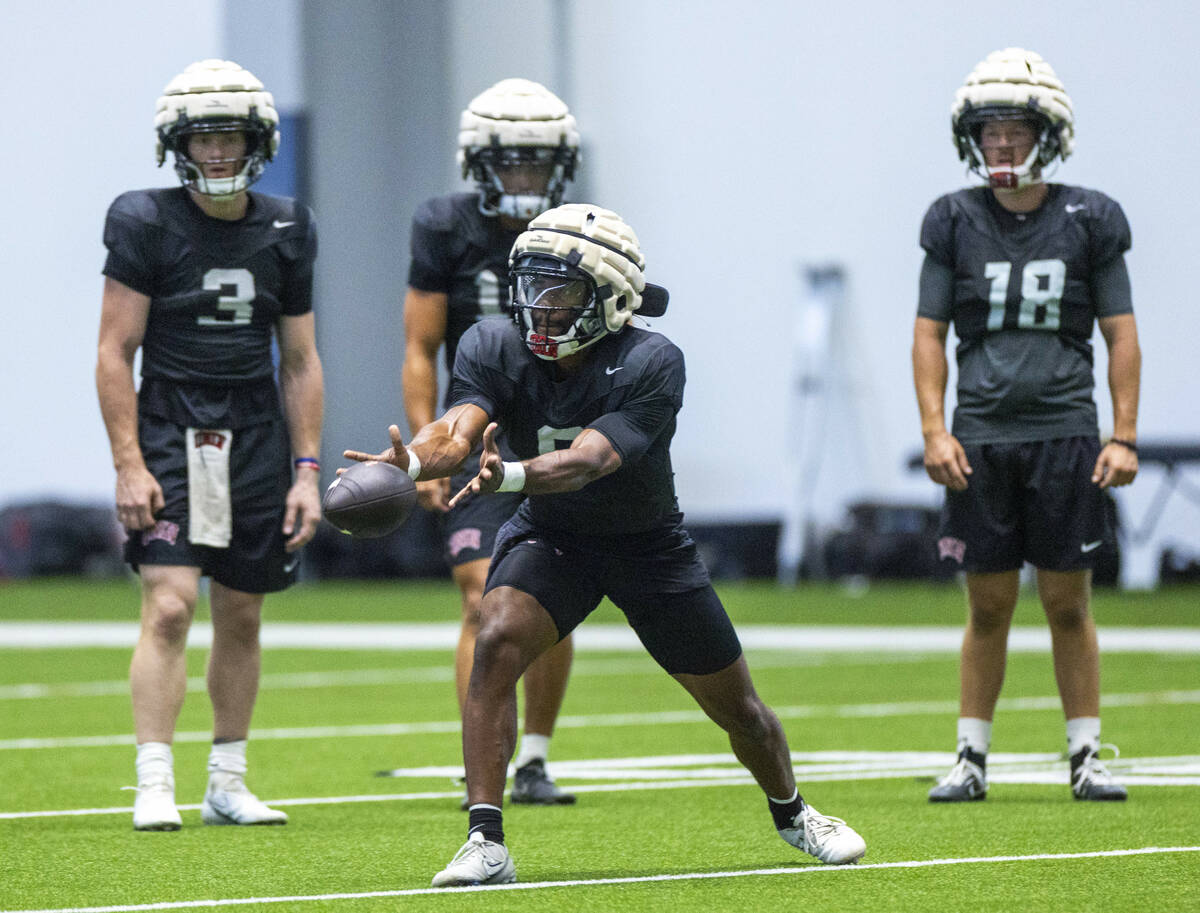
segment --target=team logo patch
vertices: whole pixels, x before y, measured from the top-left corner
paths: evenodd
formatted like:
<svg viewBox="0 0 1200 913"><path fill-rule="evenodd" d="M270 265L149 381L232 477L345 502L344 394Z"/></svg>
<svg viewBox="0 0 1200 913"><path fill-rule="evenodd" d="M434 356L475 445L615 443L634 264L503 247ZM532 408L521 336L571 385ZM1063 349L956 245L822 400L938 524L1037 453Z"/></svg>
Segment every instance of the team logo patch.
<svg viewBox="0 0 1200 913"><path fill-rule="evenodd" d="M157 522L153 528L142 532L141 542L144 547L156 540L166 541L171 546L175 545L179 534L179 525L173 522L163 520Z"/></svg>
<svg viewBox="0 0 1200 913"><path fill-rule="evenodd" d="M966 544L963 540L952 537L942 537L938 542L939 560L949 558L955 560L959 565L963 563L965 554Z"/></svg>
<svg viewBox="0 0 1200 913"><path fill-rule="evenodd" d="M197 430L195 434L193 446L197 449L206 446L212 446L219 450L223 449L227 443L228 437L226 434L219 431L201 430Z"/></svg>
<svg viewBox="0 0 1200 913"><path fill-rule="evenodd" d="M448 549L452 557L456 557L464 549L478 550L481 545L481 531L477 528L463 528L452 533L448 540Z"/></svg>

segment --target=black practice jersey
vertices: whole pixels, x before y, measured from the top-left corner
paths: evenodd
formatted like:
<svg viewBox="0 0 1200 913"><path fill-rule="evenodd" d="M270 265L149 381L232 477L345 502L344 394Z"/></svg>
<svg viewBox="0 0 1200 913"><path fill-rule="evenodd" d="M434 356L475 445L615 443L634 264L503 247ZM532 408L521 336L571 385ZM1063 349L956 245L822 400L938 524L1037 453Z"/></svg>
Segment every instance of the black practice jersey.
<svg viewBox="0 0 1200 913"><path fill-rule="evenodd" d="M445 293L448 299L445 352L447 370L452 370L459 341L468 328L481 318L508 315L508 259L511 248L520 232L502 229L499 218L484 216L479 210L479 194L465 192L429 199L418 209L412 223L409 286L425 291ZM449 403L448 389L445 401Z"/></svg>
<svg viewBox="0 0 1200 913"><path fill-rule="evenodd" d="M526 459L557 449L566 449L584 428L602 432L623 460L619 469L576 492L529 496L520 510L540 529L569 531L578 536L612 537L674 528L680 521L669 451L686 379L682 352L663 335L633 326L606 336L586 350L586 361L576 374L556 382L553 364L533 356L516 327L508 322L486 320L473 325L460 341L451 388L452 404L474 403L500 424L518 458Z"/></svg>
<svg viewBox="0 0 1200 913"><path fill-rule="evenodd" d="M272 332L281 315L300 315L311 311L316 234L310 209L289 199L250 192L247 216L235 222L206 217L183 187L128 192L117 198L109 209L103 237L109 253L102 273L152 299L142 346L142 386L138 407L181 423L212 427L234 427L258 422L280 411L273 383Z"/></svg>
<svg viewBox="0 0 1200 913"><path fill-rule="evenodd" d="M1130 229L1119 204L1100 192L1073 186L1049 183L1046 201L1032 213L1016 214L1003 210L988 187L967 188L937 199L928 210L921 231L921 243L930 261L953 272L953 283L944 300L921 300L918 315L953 325L958 339L958 400L952 432L962 440L976 442L1039 440L1097 433L1091 339L1095 319L1130 311L1128 301L1102 309L1111 296L1098 296L1097 279L1130 248Z"/></svg>

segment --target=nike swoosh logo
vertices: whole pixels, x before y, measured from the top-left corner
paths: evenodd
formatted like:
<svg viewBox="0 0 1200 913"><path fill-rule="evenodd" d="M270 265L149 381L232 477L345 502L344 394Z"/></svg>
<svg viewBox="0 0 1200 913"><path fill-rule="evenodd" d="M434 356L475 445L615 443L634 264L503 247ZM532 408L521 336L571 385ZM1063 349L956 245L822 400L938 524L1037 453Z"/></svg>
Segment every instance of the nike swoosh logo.
<svg viewBox="0 0 1200 913"><path fill-rule="evenodd" d="M297 566L299 562L299 557L296 556L286 563L283 568L284 573L291 573Z"/></svg>
<svg viewBox="0 0 1200 913"><path fill-rule="evenodd" d="M1087 208L1086 204L1066 204L1064 208L1067 213L1073 213Z"/></svg>
<svg viewBox="0 0 1200 913"><path fill-rule="evenodd" d="M282 229L296 224L295 220L291 221L286 221L274 220L272 224L274 228L278 229Z"/></svg>
<svg viewBox="0 0 1200 913"><path fill-rule="evenodd" d="M1092 551L1101 546L1104 540L1097 540L1093 542L1081 544L1080 549L1081 553L1087 553Z"/></svg>
<svg viewBox="0 0 1200 913"><path fill-rule="evenodd" d="M493 870L501 868L505 862L502 860L493 862L492 860L486 859L484 861L485 865L489 870Z"/></svg>
<svg viewBox="0 0 1200 913"><path fill-rule="evenodd" d="M624 365L619 367L609 367L604 370L607 375L611 375L620 370L624 370Z"/></svg>

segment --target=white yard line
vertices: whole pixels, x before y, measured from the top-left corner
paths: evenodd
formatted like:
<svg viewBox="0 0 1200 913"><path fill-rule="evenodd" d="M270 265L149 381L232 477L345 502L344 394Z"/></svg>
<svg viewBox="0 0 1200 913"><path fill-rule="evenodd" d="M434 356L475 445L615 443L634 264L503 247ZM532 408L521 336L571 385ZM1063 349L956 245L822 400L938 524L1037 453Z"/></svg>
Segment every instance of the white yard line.
<svg viewBox="0 0 1200 913"><path fill-rule="evenodd" d="M602 793L749 785L754 781L732 754L721 753L555 761L552 773L576 793ZM952 752L906 751L825 751L791 753L797 780L804 784L816 782L853 781L905 778L932 778L944 774L955 758ZM388 771L390 777L455 782L454 789L340 796L266 799L273 806L303 806L461 799L461 766L426 766ZM1141 758L1119 758L1107 763L1122 782L1132 786L1200 786L1200 755ZM1069 781L1067 764L1058 754L996 752L989 755L988 776L992 784L1066 785ZM0 820L123 814L130 814L132 806L0 813ZM200 804L181 804L180 810L198 810Z"/></svg>
<svg viewBox="0 0 1200 913"><path fill-rule="evenodd" d="M382 685L436 683L454 681L453 665L448 662L426 667L358 669L283 673L264 673L260 680L260 691L355 687L373 687ZM837 666L867 666L924 662L930 659L930 654L903 654L787 653L756 651L749 658L753 669ZM113 680L70 682L35 682L0 685L0 700L26 700L117 696L127 700L130 686L127 678ZM572 677L603 677L639 674L662 676L662 669L648 655L622 658L576 658L571 667ZM207 688L204 676L187 678L187 692L204 692Z"/></svg>
<svg viewBox="0 0 1200 913"><path fill-rule="evenodd" d="M561 880L490 886L470 886L454 888L426 888L267 897L229 898L107 906L46 908L39 910L4 911L4 913L137 913L143 911L188 909L281 903L319 902L489 891L533 891L546 889L583 888L612 885L791 875L858 873L882 870L927 868L944 866L1074 860L1199 852L1200 846L1152 847L1087 852L950 858L873 863L847 866L826 866L817 864L789 867L708 872L699 872L608 878Z"/></svg>
<svg viewBox="0 0 1200 913"><path fill-rule="evenodd" d="M458 733L460 725L458 720L422 722L254 729L249 736L255 740L304 740L308 739L415 735L422 734ZM859 704L776 706L774 710L781 719L884 717L951 714L958 710L957 700ZM707 717L699 708L674 711L651 711L640 713L569 715L560 717L556 724L558 728L653 726L707 722ZM125 746L135 744L132 733L72 737L0 739L0 751ZM1102 707L1119 707L1192 704L1200 703L1200 690L1102 695ZM1062 704L1057 696L1000 699L998 710L1059 711ZM182 731L175 734L174 742L207 742L213 737L209 731Z"/></svg>
<svg viewBox="0 0 1200 913"><path fill-rule="evenodd" d="M746 649L814 651L930 652L957 653L962 645L961 626L886 627L882 626L788 626L747 624L738 626L738 635ZM270 622L263 625L262 642L265 648L365 650L451 650L457 642L459 626L453 623L403 624L349 623L336 624ZM139 628L135 622L0 622L0 648L134 647ZM1149 628L1123 627L1099 629L1100 648L1105 652L1200 653L1200 628ZM644 649L627 625L583 624L574 635L578 649L641 653ZM1044 626L1012 627L1008 643L1009 652L1049 652L1049 630ZM211 645L211 625L200 622L193 627L188 640L193 648Z"/></svg>

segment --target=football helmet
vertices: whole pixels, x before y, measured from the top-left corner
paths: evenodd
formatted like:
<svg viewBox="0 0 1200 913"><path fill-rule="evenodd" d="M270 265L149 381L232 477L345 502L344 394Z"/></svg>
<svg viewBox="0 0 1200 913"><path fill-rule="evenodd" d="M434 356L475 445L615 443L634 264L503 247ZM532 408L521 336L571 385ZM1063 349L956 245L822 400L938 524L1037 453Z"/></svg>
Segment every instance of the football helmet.
<svg viewBox="0 0 1200 913"><path fill-rule="evenodd" d="M615 212L588 204L565 204L538 215L516 240L509 256L509 278L513 320L521 331L528 349L539 358L553 361L575 353L601 339L605 334L619 332L640 309L649 316L659 316L666 310L667 290L646 283L643 274L645 263L636 234Z"/></svg>
<svg viewBox="0 0 1200 913"><path fill-rule="evenodd" d="M215 197L228 197L245 190L260 177L267 161L273 158L279 146L278 117L272 96L255 76L232 61L207 59L192 64L168 83L157 103L155 126L157 137L157 164L162 166L168 150L174 154L175 170L184 185L200 193ZM188 137L198 133L224 133L242 132L246 140L246 151L232 177L208 178L188 154Z"/></svg>
<svg viewBox="0 0 1200 913"><path fill-rule="evenodd" d="M490 216L499 214L524 221L560 203L566 182L572 179L579 159L579 135L576 124L565 103L538 82L511 77L501 81L474 98L461 115L457 157L463 178L473 177L480 191L480 211ZM517 168L523 166L543 170L547 176L544 187L520 188L511 192L506 189L496 168Z"/></svg>
<svg viewBox="0 0 1200 913"><path fill-rule="evenodd" d="M956 93L951 112L953 136L959 158L967 163L968 169L986 179L992 188L1017 189L1041 182L1043 169L1057 158L1064 160L1072 153L1074 144L1074 121L1071 101L1051 66L1036 53L1018 48L1009 48L993 52L977 64ZM1036 139L1032 150L1025 161L1014 166L989 167L981 149L980 138L984 123L990 120L1006 120L1024 119L1033 126Z"/></svg>

